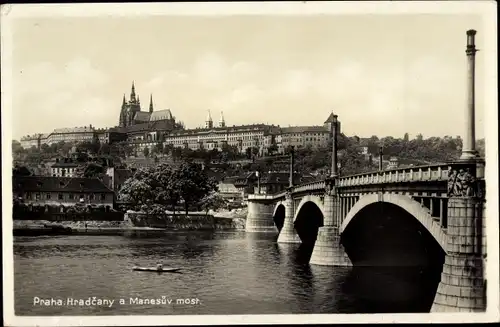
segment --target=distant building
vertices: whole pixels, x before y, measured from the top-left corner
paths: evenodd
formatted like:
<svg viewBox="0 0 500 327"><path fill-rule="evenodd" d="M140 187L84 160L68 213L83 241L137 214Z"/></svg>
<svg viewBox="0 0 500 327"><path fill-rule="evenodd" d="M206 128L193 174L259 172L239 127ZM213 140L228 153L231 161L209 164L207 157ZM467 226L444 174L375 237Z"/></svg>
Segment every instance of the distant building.
<svg viewBox="0 0 500 327"><path fill-rule="evenodd" d="M56 163L53 164L50 169L51 169L51 176L54 177L73 177L76 169L80 166L78 164L69 158L65 158L63 159L56 159Z"/></svg>
<svg viewBox="0 0 500 327"><path fill-rule="evenodd" d="M128 169L118 169L113 167L109 167L108 169L107 167L106 175L107 179L104 181L108 187L112 190L117 194L126 180L133 176L134 172L132 170Z"/></svg>
<svg viewBox="0 0 500 327"><path fill-rule="evenodd" d="M29 149L33 147L39 148L41 145L41 140L42 134L32 134L34 135L29 135L22 137L20 141L21 145L24 149Z"/></svg>
<svg viewBox="0 0 500 327"><path fill-rule="evenodd" d="M389 162L387 168L390 169L394 169L398 167L399 165L399 161L397 157L390 157Z"/></svg>
<svg viewBox="0 0 500 327"><path fill-rule="evenodd" d="M281 133L278 137L277 144L278 144L279 152L283 153L286 148L290 146L294 146L296 148L305 147L309 146L315 148L327 146L330 135L330 131L323 126L296 126L294 127L281 128Z"/></svg>
<svg viewBox="0 0 500 327"><path fill-rule="evenodd" d="M77 203L95 205L113 206L114 200L114 192L106 186L99 179L83 178L55 177L29 176L23 176L21 177L13 177L13 190L14 195L28 205L54 205L71 206Z"/></svg>
<svg viewBox="0 0 500 327"><path fill-rule="evenodd" d="M234 178L226 178L218 184L219 195L223 198L231 202L238 201L242 201L243 199L243 195L241 191L234 185L234 183L236 179Z"/></svg>
<svg viewBox="0 0 500 327"><path fill-rule="evenodd" d="M285 190L289 185L290 172L269 172L269 173L265 173L260 177L258 185L254 183L254 194L273 194L278 193ZM301 184L309 182L314 181L314 176L302 176L296 173L294 177L293 185Z"/></svg>

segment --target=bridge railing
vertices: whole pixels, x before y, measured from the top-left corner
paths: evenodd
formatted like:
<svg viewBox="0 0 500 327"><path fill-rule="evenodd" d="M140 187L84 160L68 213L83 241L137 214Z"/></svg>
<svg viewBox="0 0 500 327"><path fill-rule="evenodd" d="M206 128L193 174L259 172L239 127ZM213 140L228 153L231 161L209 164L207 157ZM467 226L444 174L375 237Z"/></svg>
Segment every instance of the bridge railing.
<svg viewBox="0 0 500 327"><path fill-rule="evenodd" d="M339 178L338 186L341 187L372 184L408 182L429 181L445 181L448 177L448 170L449 164L435 164L437 165L418 166L402 168L397 168L393 169L347 176Z"/></svg>
<svg viewBox="0 0 500 327"><path fill-rule="evenodd" d="M293 188L293 193L300 192L310 191L314 190L323 189L325 188L325 181L314 181L316 182L311 182L304 184L298 185Z"/></svg>
<svg viewBox="0 0 500 327"><path fill-rule="evenodd" d="M385 170L340 177L337 186L342 187L386 183L414 182L429 181L447 181L449 164L433 164L435 165L416 166L401 168L397 168ZM319 190L325 188L325 180L317 181L299 185L293 187L292 193L296 193ZM281 198L285 196L286 191L282 191L274 194L253 194L249 195L249 199L260 199L264 200Z"/></svg>

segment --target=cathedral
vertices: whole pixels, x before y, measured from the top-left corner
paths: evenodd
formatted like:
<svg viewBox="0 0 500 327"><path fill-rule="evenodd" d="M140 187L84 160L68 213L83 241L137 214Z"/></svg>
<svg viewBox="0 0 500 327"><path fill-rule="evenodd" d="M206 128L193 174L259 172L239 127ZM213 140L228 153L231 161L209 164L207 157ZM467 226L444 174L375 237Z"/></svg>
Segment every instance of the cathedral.
<svg viewBox="0 0 500 327"><path fill-rule="evenodd" d="M171 113L169 109L154 111L154 107L153 102L152 95L150 96L149 111L142 111L139 96L136 96L134 83L132 83L132 87L129 101L127 101L125 95L123 97L122 105L120 113L119 122L119 127L131 127L129 126L144 124L162 121L170 122L172 125L172 128L175 123L175 120Z"/></svg>
<svg viewBox="0 0 500 327"><path fill-rule="evenodd" d="M170 109L160 110L155 111L153 101L152 95L150 96L149 111L142 111L139 96L136 95L134 82L132 84L131 92L129 101L127 101L124 94L119 118L119 127L123 133L126 133L129 141L138 140L149 140L154 141L163 139L163 138L174 130L183 129L182 125L177 123L171 113Z"/></svg>

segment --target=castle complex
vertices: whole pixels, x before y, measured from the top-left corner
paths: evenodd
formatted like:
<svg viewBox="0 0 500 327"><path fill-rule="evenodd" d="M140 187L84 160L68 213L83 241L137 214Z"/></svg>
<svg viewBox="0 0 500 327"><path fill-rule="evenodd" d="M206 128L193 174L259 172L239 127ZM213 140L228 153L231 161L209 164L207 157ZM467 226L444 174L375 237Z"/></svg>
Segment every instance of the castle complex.
<svg viewBox="0 0 500 327"><path fill-rule="evenodd" d="M101 142L108 143L127 140L138 152L146 148L151 148L159 143L176 147L185 147L193 150L204 149L208 150L221 149L227 145L235 147L243 153L250 148L255 149L258 154L264 155L269 152L270 147L274 147L274 152L283 153L288 146L303 147L308 146L317 147L326 145L331 136L333 113L322 126L299 126L284 128L275 125L259 124L232 126L227 126L222 111L218 122L215 125L209 110L203 128L185 129L182 123L177 122L170 109L155 110L151 93L147 112L142 110L139 97L136 93L135 86L133 82L128 102L124 94L118 120L118 126L106 129L96 129L91 126L85 127L58 129L48 134L39 134L23 137L20 144L25 148L39 147L43 144L50 144L62 141L69 142L89 141L97 139Z"/></svg>

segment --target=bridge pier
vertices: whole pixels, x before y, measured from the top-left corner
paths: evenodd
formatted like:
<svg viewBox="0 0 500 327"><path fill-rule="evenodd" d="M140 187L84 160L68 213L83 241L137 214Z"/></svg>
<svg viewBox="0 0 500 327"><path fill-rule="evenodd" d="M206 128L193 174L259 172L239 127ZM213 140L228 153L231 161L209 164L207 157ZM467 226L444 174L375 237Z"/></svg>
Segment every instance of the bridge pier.
<svg viewBox="0 0 500 327"><path fill-rule="evenodd" d="M285 200L285 215L284 224L279 234L277 242L280 243L301 243L301 241L294 226L294 206L290 191L286 193Z"/></svg>
<svg viewBox="0 0 500 327"><path fill-rule="evenodd" d="M334 195L326 194L324 200L324 226L319 228L318 234L310 260L310 264L333 266L353 266L343 247L340 242L340 237L338 224L335 224L336 213L339 213L340 198Z"/></svg>
<svg viewBox="0 0 500 327"><path fill-rule="evenodd" d="M248 212L246 221L246 225L245 232L268 232L277 233L277 229L274 222L273 218L273 214L274 204L265 202L259 202L255 200L248 202Z"/></svg>
<svg viewBox="0 0 500 327"><path fill-rule="evenodd" d="M484 203L478 198L450 198L448 209L448 233L447 252L441 278L433 304L431 312L483 312L486 307L486 285L484 276L485 268L482 253L484 247L483 243Z"/></svg>

